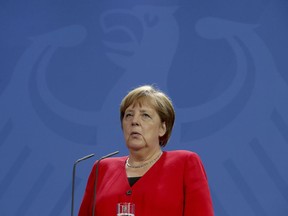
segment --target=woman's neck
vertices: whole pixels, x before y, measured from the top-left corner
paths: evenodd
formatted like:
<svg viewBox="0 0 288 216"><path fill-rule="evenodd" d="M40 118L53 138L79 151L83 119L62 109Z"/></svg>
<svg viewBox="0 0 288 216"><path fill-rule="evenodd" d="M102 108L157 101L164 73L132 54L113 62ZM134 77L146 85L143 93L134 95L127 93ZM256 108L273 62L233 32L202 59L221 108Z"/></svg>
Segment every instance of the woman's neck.
<svg viewBox="0 0 288 216"><path fill-rule="evenodd" d="M140 157L140 160L139 159L139 157L131 157L136 155L134 154L130 154L126 161L126 167L125 165L127 177L137 177L142 176L158 161L162 154L162 152L161 148L157 151L156 151L149 155L146 155L146 157ZM138 160L135 160L135 158L138 159Z"/></svg>
<svg viewBox="0 0 288 216"><path fill-rule="evenodd" d="M162 153L162 149L160 147L149 151L142 149L144 150L134 151L130 151L129 158L129 162L131 163L135 163L140 164L148 162L152 160L160 154Z"/></svg>

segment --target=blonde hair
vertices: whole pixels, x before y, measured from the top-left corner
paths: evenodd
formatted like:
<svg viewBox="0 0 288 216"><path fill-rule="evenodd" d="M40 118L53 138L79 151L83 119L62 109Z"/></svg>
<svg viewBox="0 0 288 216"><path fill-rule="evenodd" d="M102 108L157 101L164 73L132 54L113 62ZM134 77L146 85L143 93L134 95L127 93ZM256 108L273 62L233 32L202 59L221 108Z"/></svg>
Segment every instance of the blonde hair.
<svg viewBox="0 0 288 216"><path fill-rule="evenodd" d="M175 112L172 103L171 99L164 93L158 89L151 85L143 85L132 90L124 97L120 105L120 115L121 125L122 127L122 123L126 109L131 105L135 104L136 103L149 102L153 107L156 111L159 116L162 123L164 122L166 126L166 133L161 137L159 137L159 146L164 147L167 143L171 135L175 119Z"/></svg>

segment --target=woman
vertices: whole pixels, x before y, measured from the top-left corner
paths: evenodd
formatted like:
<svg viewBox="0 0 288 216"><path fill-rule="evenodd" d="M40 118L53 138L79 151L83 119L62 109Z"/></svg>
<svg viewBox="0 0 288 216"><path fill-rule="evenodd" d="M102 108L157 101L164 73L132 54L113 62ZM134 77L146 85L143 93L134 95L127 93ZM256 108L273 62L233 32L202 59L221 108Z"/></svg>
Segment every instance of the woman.
<svg viewBox="0 0 288 216"><path fill-rule="evenodd" d="M174 151L162 151L162 149L167 143L171 134L175 117L174 109L170 100L164 93L151 86L146 85L137 88L128 93L121 103L120 108L120 112L121 124L126 144L129 151L129 156L114 158L108 158L99 162L97 184L97 194L95 211L95 215L100 216L116 216L116 204L122 202L129 202L135 204L135 216L213 216L213 212L212 203L206 176L204 168L200 159L197 154L189 151L180 150ZM93 207L93 197L95 177L95 165L94 165L88 180L86 189L79 213L79 216L91 216Z"/></svg>

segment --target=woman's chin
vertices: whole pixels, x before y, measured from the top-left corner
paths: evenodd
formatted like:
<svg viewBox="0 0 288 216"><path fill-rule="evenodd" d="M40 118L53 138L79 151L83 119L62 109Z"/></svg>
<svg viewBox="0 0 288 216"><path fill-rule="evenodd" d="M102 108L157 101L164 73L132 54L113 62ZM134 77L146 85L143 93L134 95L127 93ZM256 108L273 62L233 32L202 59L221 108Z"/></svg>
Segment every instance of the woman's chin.
<svg viewBox="0 0 288 216"><path fill-rule="evenodd" d="M145 144L141 142L132 142L127 144L128 149L135 150L139 150L145 147Z"/></svg>

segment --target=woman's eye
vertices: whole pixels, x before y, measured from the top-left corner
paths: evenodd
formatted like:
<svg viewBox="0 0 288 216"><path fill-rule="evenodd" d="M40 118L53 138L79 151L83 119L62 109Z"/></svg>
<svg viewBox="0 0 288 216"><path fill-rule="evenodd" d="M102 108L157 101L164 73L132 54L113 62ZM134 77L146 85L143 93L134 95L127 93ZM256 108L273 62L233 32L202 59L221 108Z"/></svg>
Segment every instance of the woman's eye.
<svg viewBox="0 0 288 216"><path fill-rule="evenodd" d="M143 116L147 118L150 118L150 115L146 113L144 113Z"/></svg>
<svg viewBox="0 0 288 216"><path fill-rule="evenodd" d="M129 113L125 114L125 116L126 118L132 116L132 114L130 113Z"/></svg>

